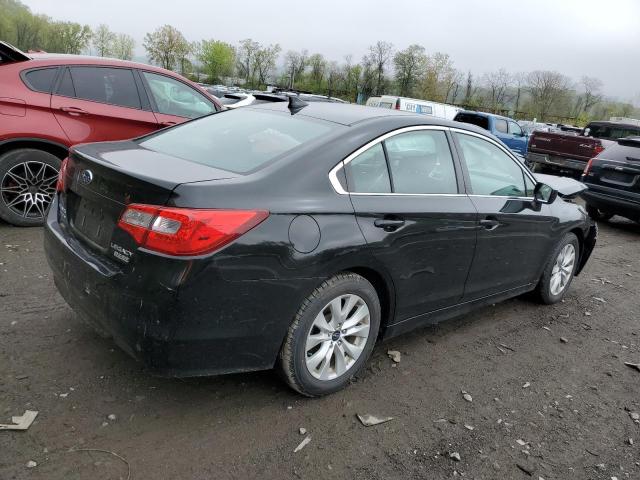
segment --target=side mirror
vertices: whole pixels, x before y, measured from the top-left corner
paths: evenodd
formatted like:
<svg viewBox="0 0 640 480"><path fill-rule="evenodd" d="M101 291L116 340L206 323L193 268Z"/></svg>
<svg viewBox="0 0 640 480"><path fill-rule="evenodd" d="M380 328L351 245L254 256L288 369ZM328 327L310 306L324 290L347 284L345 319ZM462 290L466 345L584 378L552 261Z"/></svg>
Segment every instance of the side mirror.
<svg viewBox="0 0 640 480"><path fill-rule="evenodd" d="M558 194L558 192L548 185L538 182L534 189L534 201L537 203L546 204L550 204L554 202Z"/></svg>

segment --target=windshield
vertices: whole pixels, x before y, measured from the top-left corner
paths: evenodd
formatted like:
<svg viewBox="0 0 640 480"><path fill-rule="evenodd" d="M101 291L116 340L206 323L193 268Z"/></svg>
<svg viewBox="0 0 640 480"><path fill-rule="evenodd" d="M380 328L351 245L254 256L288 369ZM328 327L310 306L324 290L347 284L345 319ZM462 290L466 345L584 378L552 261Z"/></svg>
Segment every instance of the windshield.
<svg viewBox="0 0 640 480"><path fill-rule="evenodd" d="M635 128L630 126L604 125L591 124L588 126L589 130L588 135L595 138L616 140L620 138L624 138L630 136L635 136L640 135L640 128Z"/></svg>
<svg viewBox="0 0 640 480"><path fill-rule="evenodd" d="M308 118L275 112L258 111L250 109L238 109L208 116L170 129L140 140L140 145L148 149L212 167L238 173L246 173L262 167L270 161L306 143L325 135L336 127L330 123Z"/></svg>

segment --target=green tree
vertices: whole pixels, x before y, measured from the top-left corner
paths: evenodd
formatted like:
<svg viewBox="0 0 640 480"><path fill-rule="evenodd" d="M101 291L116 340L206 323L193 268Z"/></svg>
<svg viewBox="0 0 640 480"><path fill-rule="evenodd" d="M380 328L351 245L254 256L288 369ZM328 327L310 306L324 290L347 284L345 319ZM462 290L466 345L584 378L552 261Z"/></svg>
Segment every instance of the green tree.
<svg viewBox="0 0 640 480"><path fill-rule="evenodd" d="M412 96L420 78L424 75L427 62L427 58L424 47L414 44L401 51L397 52L394 57L395 73L395 77L399 90L400 96Z"/></svg>
<svg viewBox="0 0 640 480"><path fill-rule="evenodd" d="M184 64L182 61L186 58L185 52L190 50L189 44L180 31L169 25L165 25L152 32L146 34L143 45L146 50L150 60L158 64L163 68L170 70L174 68L179 61Z"/></svg>
<svg viewBox="0 0 640 480"><path fill-rule="evenodd" d="M114 55L114 46L117 36L104 24L100 24L94 33L92 42L93 46L96 50L97 55L101 57L108 57Z"/></svg>
<svg viewBox="0 0 640 480"><path fill-rule="evenodd" d="M117 58L123 60L132 60L135 43L134 38L126 34L117 34L114 40L113 45L113 55Z"/></svg>
<svg viewBox="0 0 640 480"><path fill-rule="evenodd" d="M235 63L235 49L230 44L216 40L204 40L201 42L198 60L202 63L203 71L208 77L210 83L217 83L221 82L222 78L233 74Z"/></svg>
<svg viewBox="0 0 640 480"><path fill-rule="evenodd" d="M70 54L79 54L88 47L92 35L92 31L88 25L83 25L73 22L60 22L52 22L48 29L45 50L52 52Z"/></svg>

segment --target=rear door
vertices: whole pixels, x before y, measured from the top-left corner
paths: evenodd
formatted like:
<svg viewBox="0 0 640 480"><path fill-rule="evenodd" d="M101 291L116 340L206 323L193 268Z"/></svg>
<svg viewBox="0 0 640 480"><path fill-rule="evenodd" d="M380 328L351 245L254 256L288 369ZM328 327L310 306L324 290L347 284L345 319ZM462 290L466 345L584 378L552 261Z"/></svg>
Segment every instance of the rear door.
<svg viewBox="0 0 640 480"><path fill-rule="evenodd" d="M453 133L462 159L468 193L479 215L479 224L476 251L467 282L464 299L468 301L503 292L532 283L546 260L553 238L554 217L550 206L533 202L534 181L519 162L500 145L486 137L473 133L460 130Z"/></svg>
<svg viewBox="0 0 640 480"><path fill-rule="evenodd" d="M508 135L509 137L507 145L510 149L514 151L523 156L527 153L527 138L524 133L521 127L514 121L508 119Z"/></svg>
<svg viewBox="0 0 640 480"><path fill-rule="evenodd" d="M463 193L461 173L452 156L449 134L444 128L423 126L405 128L389 133L345 159L348 188L355 210L357 221L374 256L390 273L396 289L396 320L401 321L457 303L463 295L465 281L472 261L476 239L476 211L469 197Z"/></svg>
<svg viewBox="0 0 640 480"><path fill-rule="evenodd" d="M163 127L170 126L181 123L189 119L197 118L217 111L215 104L199 91L189 85L169 76L154 72L140 71L142 78L158 123Z"/></svg>
<svg viewBox="0 0 640 480"><path fill-rule="evenodd" d="M56 118L72 145L90 142L128 139L143 135L157 129L158 124L145 97L141 97L133 69L96 66L70 66L65 69L51 98L51 106Z"/></svg>

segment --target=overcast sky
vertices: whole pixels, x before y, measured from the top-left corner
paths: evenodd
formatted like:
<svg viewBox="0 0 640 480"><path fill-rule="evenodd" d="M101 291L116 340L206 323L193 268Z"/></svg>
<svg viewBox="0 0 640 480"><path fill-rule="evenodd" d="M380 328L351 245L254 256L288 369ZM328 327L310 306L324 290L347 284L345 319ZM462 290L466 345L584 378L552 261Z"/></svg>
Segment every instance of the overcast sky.
<svg viewBox="0 0 640 480"><path fill-rule="evenodd" d="M188 40L218 39L234 44L247 37L265 43L280 43L284 51L306 49L311 53L318 52L333 60L341 60L348 53L359 59L376 40L389 40L399 50L413 43L423 44L429 54L438 51L450 54L457 68L479 74L500 68L513 72L540 69L557 70L577 80L583 75L595 76L603 81L608 95L640 104L640 0L385 0L325 0L310 2L302 0L255 1L185 0L174 1L156 0L21 0L36 13L44 13L56 19L77 21L94 27L101 23L107 23L113 31L131 34L137 41L136 54L143 55L142 41L144 34L164 24L170 24L178 28Z"/></svg>

